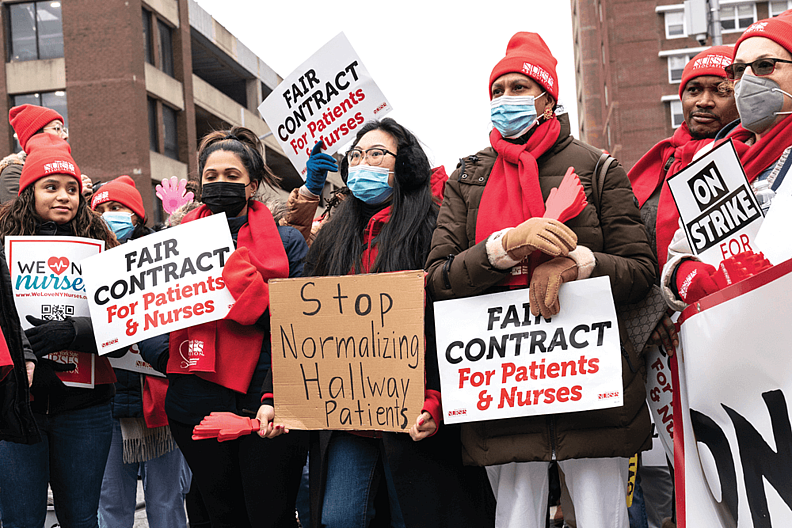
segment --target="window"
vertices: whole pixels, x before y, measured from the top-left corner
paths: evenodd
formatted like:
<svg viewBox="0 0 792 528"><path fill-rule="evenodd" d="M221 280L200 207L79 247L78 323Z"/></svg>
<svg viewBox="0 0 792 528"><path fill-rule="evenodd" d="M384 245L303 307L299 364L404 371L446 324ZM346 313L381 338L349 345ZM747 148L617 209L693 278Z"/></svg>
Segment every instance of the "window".
<svg viewBox="0 0 792 528"><path fill-rule="evenodd" d="M757 20L756 5L753 3L744 4L721 6L720 11L721 25L724 32L742 32Z"/></svg>
<svg viewBox="0 0 792 528"><path fill-rule="evenodd" d="M46 92L18 95L13 96L13 105L17 106L25 104L31 104L45 107L57 111L64 119L64 125L67 129L69 124L68 117L66 95L66 91L56 91L54 92ZM22 149L16 141L16 153Z"/></svg>
<svg viewBox="0 0 792 528"><path fill-rule="evenodd" d="M779 15L785 11L791 8L789 1L786 0L782 1L769 1L769 16L774 17Z"/></svg>
<svg viewBox="0 0 792 528"><path fill-rule="evenodd" d="M156 186L160 184L156 182L151 182L152 190L153 201L152 214L152 221L155 225L163 223L167 220L167 216L163 208L162 201L158 197L156 193Z"/></svg>
<svg viewBox="0 0 792 528"><path fill-rule="evenodd" d="M178 147L177 124L177 112L165 104L162 105L163 123L163 128L164 150L163 154L173 159L178 160Z"/></svg>
<svg viewBox="0 0 792 528"><path fill-rule="evenodd" d="M150 150L152 151L159 152L159 139L158 130L157 107L157 101L149 97L147 98L148 110L148 122L149 128Z"/></svg>
<svg viewBox="0 0 792 528"><path fill-rule="evenodd" d="M687 54L683 55L668 56L669 83L671 84L680 83L684 68L691 59L691 55Z"/></svg>
<svg viewBox="0 0 792 528"><path fill-rule="evenodd" d="M681 101L670 101L671 119L671 123L673 128L677 128L681 126L684 121L682 106Z"/></svg>
<svg viewBox="0 0 792 528"><path fill-rule="evenodd" d="M686 37L686 32L684 16L684 11L669 11L665 13L665 31L667 39Z"/></svg>
<svg viewBox="0 0 792 528"><path fill-rule="evenodd" d="M157 19L157 23L159 32L159 63L159 69L170 76L174 76L174 70L171 28L161 21L162 20Z"/></svg>
<svg viewBox="0 0 792 528"><path fill-rule="evenodd" d="M151 12L144 8L142 11L143 33L144 41L144 47L145 61L154 66L154 56L152 46L152 31Z"/></svg>
<svg viewBox="0 0 792 528"><path fill-rule="evenodd" d="M61 2L55 1L43 1L12 4L9 7L9 25L10 55L9 60L20 61L47 59L63 57L63 38L61 8Z"/></svg>
<svg viewBox="0 0 792 528"><path fill-rule="evenodd" d="M604 86L604 92L605 106L607 107L609 103L608 92L608 88L607 84L605 85Z"/></svg>

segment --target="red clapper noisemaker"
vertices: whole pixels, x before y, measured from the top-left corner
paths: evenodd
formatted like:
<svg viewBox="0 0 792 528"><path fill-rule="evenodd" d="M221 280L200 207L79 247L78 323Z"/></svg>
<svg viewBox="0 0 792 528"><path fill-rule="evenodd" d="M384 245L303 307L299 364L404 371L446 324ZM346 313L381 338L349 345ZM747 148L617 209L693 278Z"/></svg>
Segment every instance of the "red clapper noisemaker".
<svg viewBox="0 0 792 528"><path fill-rule="evenodd" d="M215 438L220 442L234 440L241 436L253 433L260 429L260 423L257 419L240 416L230 412L212 412L202 420L200 424L196 425L193 430L192 439L196 440L211 439Z"/></svg>
<svg viewBox="0 0 792 528"><path fill-rule="evenodd" d="M584 189L578 177L574 171L574 167L569 167L561 183L558 187L551 190L545 205L546 210L543 216L545 218L554 219L564 223L580 214L587 204Z"/></svg>

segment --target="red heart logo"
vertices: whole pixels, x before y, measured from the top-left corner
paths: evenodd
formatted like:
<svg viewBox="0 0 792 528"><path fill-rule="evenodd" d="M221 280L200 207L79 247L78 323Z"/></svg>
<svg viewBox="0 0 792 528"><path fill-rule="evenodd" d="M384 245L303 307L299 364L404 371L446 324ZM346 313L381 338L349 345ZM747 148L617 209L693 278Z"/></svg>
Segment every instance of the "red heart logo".
<svg viewBox="0 0 792 528"><path fill-rule="evenodd" d="M65 257L53 257L48 258L48 265L50 269L54 272L59 275L66 271L69 265L69 260Z"/></svg>

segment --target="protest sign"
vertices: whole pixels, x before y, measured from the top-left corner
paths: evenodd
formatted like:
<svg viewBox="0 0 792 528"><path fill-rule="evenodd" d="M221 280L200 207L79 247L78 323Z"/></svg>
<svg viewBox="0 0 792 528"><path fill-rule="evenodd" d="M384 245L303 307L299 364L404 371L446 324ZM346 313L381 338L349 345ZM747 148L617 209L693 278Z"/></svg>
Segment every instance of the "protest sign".
<svg viewBox="0 0 792 528"><path fill-rule="evenodd" d="M276 87L268 97L257 108L301 177L306 178L306 165L311 149L321 139L329 154L336 152L341 146L354 137L356 129L366 121L386 115L392 108L374 81L344 34L340 33L302 64Z"/></svg>
<svg viewBox="0 0 792 528"><path fill-rule="evenodd" d="M137 239L84 261L85 283L97 347L101 355L122 348L147 338L223 318L235 302L222 280L222 268L234 249L225 214L220 213Z"/></svg>
<svg viewBox="0 0 792 528"><path fill-rule="evenodd" d="M792 289L792 261L786 261L703 299L685 311L679 335L683 353L677 355L680 408L674 417L678 526L682 528L695 526L753 528L792 526L792 489L789 476L792 469L792 416L787 398L792 392L792 365L789 361L789 300Z"/></svg>
<svg viewBox="0 0 792 528"><path fill-rule="evenodd" d="M165 377L165 375L156 370L141 357L137 344L133 344L124 355L119 358L108 358L111 366L115 369L119 369L149 375L161 377Z"/></svg>
<svg viewBox="0 0 792 528"><path fill-rule="evenodd" d="M617 407L623 404L622 359L618 328L609 279L602 277L563 284L559 292L560 313L548 320L530 314L528 289L435 302L435 325L445 423L456 423Z"/></svg>
<svg viewBox="0 0 792 528"><path fill-rule="evenodd" d="M669 366L669 356L657 346L651 346L646 353L646 365L647 379L646 383L647 401L654 426L653 443L652 451L656 451L657 443L661 444L661 450L668 454L669 459L673 460L673 432L674 428L673 415L673 394L672 375ZM647 453L644 453L643 460L644 465L665 465L665 455L654 458L654 463L647 463Z"/></svg>
<svg viewBox="0 0 792 528"><path fill-rule="evenodd" d="M273 381L276 421L296 429L333 429L407 432L421 412L424 400L424 279L422 270L353 276L270 280L270 302Z"/></svg>
<svg viewBox="0 0 792 528"><path fill-rule="evenodd" d="M19 314L22 328L27 329L33 326L25 317L29 315L44 320L63 320L69 317L86 317L90 316L84 280L85 276L83 263L90 257L100 254L104 249L104 241L79 237L27 236L7 236L4 242L10 271L15 305ZM95 355L67 350L45 356L56 362L75 365L74 371L57 374L67 386L90 388L94 387L95 365Z"/></svg>
<svg viewBox="0 0 792 528"><path fill-rule="evenodd" d="M733 143L729 140L718 146L668 179L668 184L681 218L684 231L694 254L698 255L701 260L717 267L722 260L746 251L754 251L756 235L762 223L763 215L737 156Z"/></svg>

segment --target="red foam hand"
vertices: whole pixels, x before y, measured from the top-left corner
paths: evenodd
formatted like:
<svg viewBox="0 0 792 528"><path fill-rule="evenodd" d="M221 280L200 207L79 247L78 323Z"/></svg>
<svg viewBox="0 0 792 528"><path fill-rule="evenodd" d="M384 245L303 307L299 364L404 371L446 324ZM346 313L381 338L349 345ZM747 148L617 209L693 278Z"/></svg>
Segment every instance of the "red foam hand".
<svg viewBox="0 0 792 528"><path fill-rule="evenodd" d="M580 214L587 204L585 193L579 178L574 171L574 167L569 167L559 187L552 189L545 205L546 210L543 218L551 218L564 223Z"/></svg>
<svg viewBox="0 0 792 528"><path fill-rule="evenodd" d="M764 256L761 252L757 254L750 251L747 251L723 260L713 278L720 288L736 283L757 274L766 269L773 266Z"/></svg>
<svg viewBox="0 0 792 528"><path fill-rule="evenodd" d="M220 442L236 439L243 435L250 434L259 430L260 426L259 420L241 416L235 414L230 412L213 412L202 420L200 424L194 427L192 438L193 440L216 439Z"/></svg>
<svg viewBox="0 0 792 528"><path fill-rule="evenodd" d="M700 262L691 260L685 260L679 267L677 271L677 290L681 298L685 303L690 304L697 302L702 298L708 295L716 292L720 289L713 276L716 272L714 266Z"/></svg>
<svg viewBox="0 0 792 528"><path fill-rule="evenodd" d="M236 301L226 317L244 325L252 325L257 321L267 308L267 303L262 301L268 299L268 286L256 268L251 262L248 248L242 247L234 251L226 262L222 272L222 276L227 288Z"/></svg>

